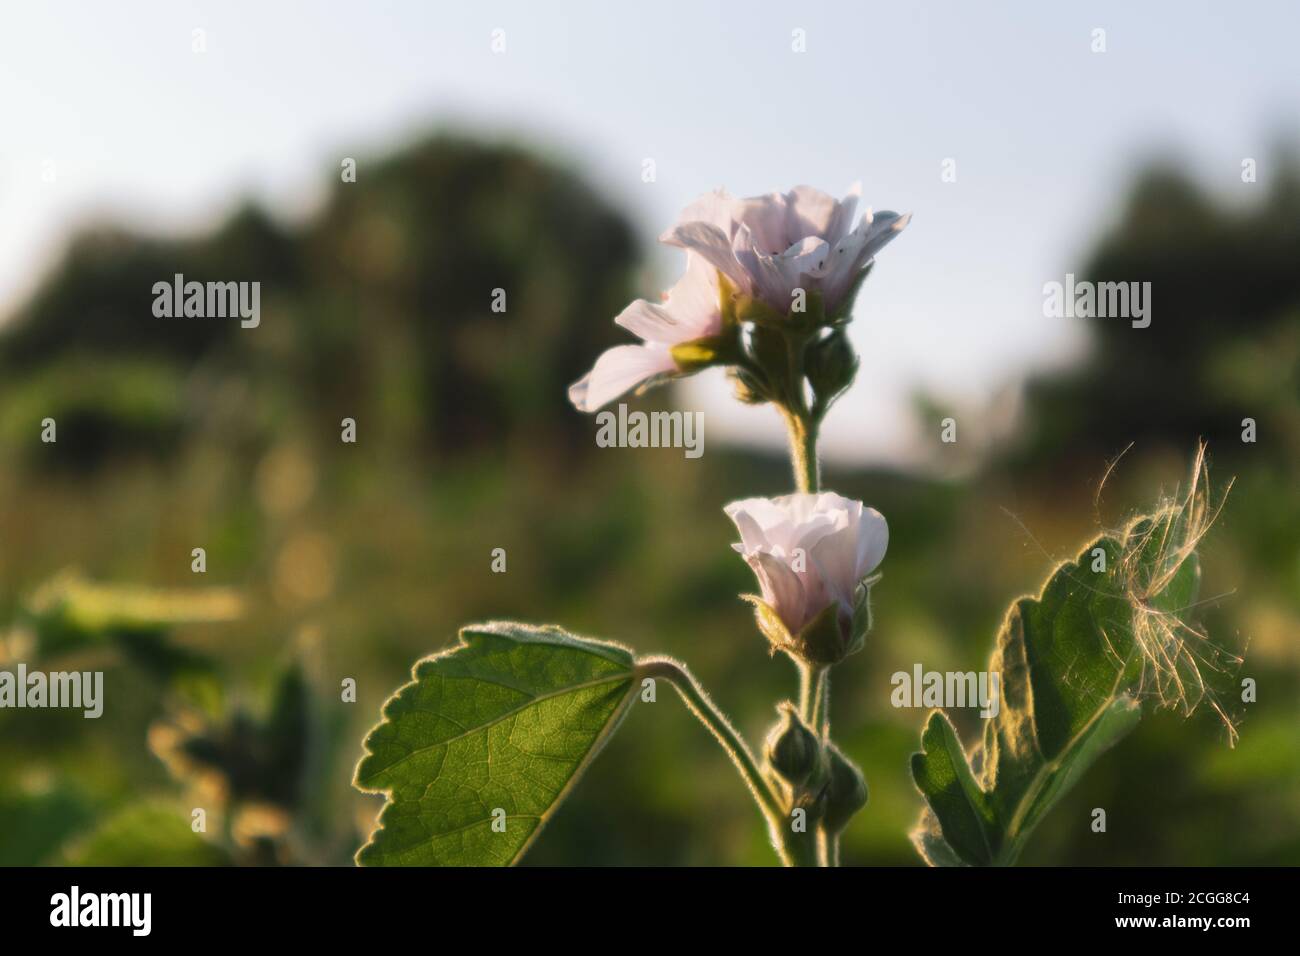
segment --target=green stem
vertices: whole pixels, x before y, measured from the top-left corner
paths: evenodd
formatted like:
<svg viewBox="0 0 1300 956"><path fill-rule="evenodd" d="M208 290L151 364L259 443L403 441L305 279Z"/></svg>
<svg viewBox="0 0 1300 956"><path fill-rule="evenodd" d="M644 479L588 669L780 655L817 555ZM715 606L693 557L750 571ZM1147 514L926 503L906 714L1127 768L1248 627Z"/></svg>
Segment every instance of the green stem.
<svg viewBox="0 0 1300 956"><path fill-rule="evenodd" d="M809 410L805 388L804 354L808 340L804 334L792 331L785 334L785 341L788 367L784 393L785 401L777 404L787 420L796 487L800 492L811 493L819 490L819 476L816 446L819 418Z"/></svg>
<svg viewBox="0 0 1300 956"><path fill-rule="evenodd" d="M829 666L816 666L802 661L798 663L800 679L800 718L824 743L829 741ZM810 861L801 865L818 866L837 866L838 852L838 838L830 837L818 826L812 835L803 841L800 848L807 853Z"/></svg>
<svg viewBox="0 0 1300 956"><path fill-rule="evenodd" d="M824 667L819 670L813 680L811 726L819 738L824 742L830 742L830 719L829 714L830 692L830 667ZM822 830L820 834L822 845L820 851L824 866L839 867L839 834L829 834Z"/></svg>
<svg viewBox="0 0 1300 956"><path fill-rule="evenodd" d="M763 775L755 758L743 738L716 706L701 685L683 664L668 658L658 657L637 660L637 678L648 677L667 680L677 690L687 707L716 739L730 758L754 797L771 831L774 842L787 865L793 865L798 853L787 843L783 801Z"/></svg>
<svg viewBox="0 0 1300 956"><path fill-rule="evenodd" d="M816 450L818 427L815 421L805 414L787 409L783 409L788 428L792 463L797 491L805 493L816 493L820 487L820 480L818 458Z"/></svg>
<svg viewBox="0 0 1300 956"><path fill-rule="evenodd" d="M820 867L825 865L821 850L821 836L818 829L815 825L812 830L802 833L790 832L783 837L782 857L787 866L804 867Z"/></svg>
<svg viewBox="0 0 1300 956"><path fill-rule="evenodd" d="M799 714L804 723L822 739L826 739L828 727L827 712L829 700L829 667L819 666L797 660L800 682Z"/></svg>
<svg viewBox="0 0 1300 956"><path fill-rule="evenodd" d="M812 683L812 666L797 658L792 657L798 669L799 679L799 716L806 724L811 707Z"/></svg>
<svg viewBox="0 0 1300 956"><path fill-rule="evenodd" d="M829 739L829 698L830 684L828 667L822 667L817 670L812 679L811 702L810 711L808 717L808 725L821 740L825 741Z"/></svg>

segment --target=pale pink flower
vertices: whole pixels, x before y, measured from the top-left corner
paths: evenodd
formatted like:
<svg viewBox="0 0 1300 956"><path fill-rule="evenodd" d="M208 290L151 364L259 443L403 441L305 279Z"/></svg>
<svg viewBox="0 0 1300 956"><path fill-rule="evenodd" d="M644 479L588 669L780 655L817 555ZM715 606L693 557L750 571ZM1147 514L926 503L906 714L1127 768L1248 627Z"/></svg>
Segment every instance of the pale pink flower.
<svg viewBox="0 0 1300 956"><path fill-rule="evenodd" d="M643 339L641 343L613 347L600 356L591 371L569 389L569 398L580 411L591 412L633 389L691 371L674 361L673 347L720 334L724 329L719 301L719 271L742 293L760 301L783 315L791 309L794 289L820 293L826 315L837 318L848 306L859 279L877 252L906 226L911 216L867 210L855 227L853 221L861 187L856 184L842 202L809 186L799 186L786 193L737 200L720 191L708 194L686 207L677 224L660 238L663 242L687 250L687 271L659 305L639 298L614 320Z"/></svg>
<svg viewBox="0 0 1300 956"><path fill-rule="evenodd" d="M847 627L853 618L859 584L882 562L888 545L888 523L878 511L829 491L817 494L797 493L775 498L750 498L731 503L724 509L741 534L741 542L733 545L755 572L766 604L777 614L791 635L796 636L832 603L837 604L842 627Z"/></svg>
<svg viewBox="0 0 1300 956"><path fill-rule="evenodd" d="M789 192L736 200L720 190L703 197L685 209L676 225L660 236L663 242L695 252L732 281L740 291L763 301L782 315L789 311L795 289L821 293L826 314L832 317L851 304L846 300L874 256L909 224L910 216L887 211L874 214L869 207L854 227L853 220L862 188L856 183L842 202L810 186L797 186Z"/></svg>

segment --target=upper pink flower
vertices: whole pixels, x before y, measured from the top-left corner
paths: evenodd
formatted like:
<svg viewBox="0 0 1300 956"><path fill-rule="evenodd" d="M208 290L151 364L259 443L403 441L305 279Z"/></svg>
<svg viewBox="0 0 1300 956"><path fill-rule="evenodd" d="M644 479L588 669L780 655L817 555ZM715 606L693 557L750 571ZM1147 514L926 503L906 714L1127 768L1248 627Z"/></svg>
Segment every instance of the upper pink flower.
<svg viewBox="0 0 1300 956"><path fill-rule="evenodd" d="M784 316L790 310L795 289L820 293L826 315L835 317L846 310L858 280L877 252L906 226L911 216L866 210L856 226L852 225L861 187L855 184L842 202L809 186L799 186L787 193L735 200L722 191L706 194L684 210L677 224L663 235L660 241L687 250L687 271L658 304L638 298L614 320L643 339L641 344L616 346L601 354L591 372L569 388L569 398L580 411L593 411L640 385L687 371L674 360L673 347L723 332L718 273L725 275L737 291L761 301Z"/></svg>
<svg viewBox="0 0 1300 956"><path fill-rule="evenodd" d="M876 253L906 227L911 216L884 211L874 215L869 207L854 227L853 220L862 188L856 183L842 202L810 186L797 186L788 193L734 200L722 190L705 196L688 206L675 226L660 236L663 242L695 252L732 281L741 292L748 293L783 315L790 310L794 289L821 293L827 315L837 315L864 268L870 264Z"/></svg>

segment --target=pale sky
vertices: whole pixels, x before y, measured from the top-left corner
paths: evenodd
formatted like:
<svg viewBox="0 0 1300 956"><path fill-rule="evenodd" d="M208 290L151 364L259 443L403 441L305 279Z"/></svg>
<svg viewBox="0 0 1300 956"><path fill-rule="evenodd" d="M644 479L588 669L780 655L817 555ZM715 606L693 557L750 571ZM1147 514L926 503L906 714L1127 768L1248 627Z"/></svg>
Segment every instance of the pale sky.
<svg viewBox="0 0 1300 956"><path fill-rule="evenodd" d="M210 225L243 196L256 195L287 216L309 211L343 156L369 157L443 122L525 142L580 168L610 200L626 209L649 244L696 195L718 186L743 196L807 183L838 194L861 179L865 205L915 213L907 232L884 251L859 300L853 334L863 358L858 383L827 420L824 450L839 460L905 460L916 443L909 395L922 386L966 407L979 407L1028 370L1067 360L1083 343L1088 319L1047 319L1042 314L1042 285L1077 269L1097 231L1114 224L1118 201L1137 161L1160 154L1186 157L1208 189L1246 202L1266 188L1275 137L1300 129L1300 70L1294 65L1300 6L1293 3L1131 3L743 2L295 3L158 1L125 3L57 2L13 4L0 31L0 315L12 310L76 224L102 213L178 233ZM691 384L686 399L705 409L709 440L782 440L774 414L737 405L716 373ZM666 249L654 262L665 288L675 277L680 254ZM1241 160L1258 159L1260 184L1241 184ZM957 182L941 181L942 162L956 160ZM207 52L191 51L194 29L205 30ZM641 182L644 159L655 160L656 182ZM493 30L504 29L505 53L491 52ZM1098 28L1105 30L1105 53L1091 52ZM804 30L805 53L792 50L795 30Z"/></svg>

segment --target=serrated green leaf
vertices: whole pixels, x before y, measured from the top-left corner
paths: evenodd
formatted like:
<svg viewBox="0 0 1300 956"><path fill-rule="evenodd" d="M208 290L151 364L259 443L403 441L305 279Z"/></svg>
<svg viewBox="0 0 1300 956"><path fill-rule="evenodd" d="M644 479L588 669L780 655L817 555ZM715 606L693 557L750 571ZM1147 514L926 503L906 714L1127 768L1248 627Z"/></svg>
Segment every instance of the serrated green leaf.
<svg viewBox="0 0 1300 956"><path fill-rule="evenodd" d="M356 858L361 865L509 865L517 861L627 712L634 697L634 660L627 648L574 636L556 628L501 622L463 628L460 646L417 663L411 681L384 704L382 721L365 739L367 753L356 769L355 786L388 795L376 829ZM503 819L504 833L492 826Z"/></svg>
<svg viewBox="0 0 1300 956"><path fill-rule="evenodd" d="M1132 730L1142 716L1137 694L1146 663L1141 645L1145 614L1180 614L1193 604L1200 576L1196 556L1170 545L1182 533L1180 512L1169 511L1133 522L1120 538L1106 536L1090 544L1076 561L1058 566L1037 598L1017 600L1006 617L989 670L1000 675L999 713L987 721L982 741L968 759L949 722L939 712L931 715L922 739L923 751L912 758L913 778L929 806L911 837L919 852L931 865L1014 863L1035 826L1103 752Z"/></svg>

